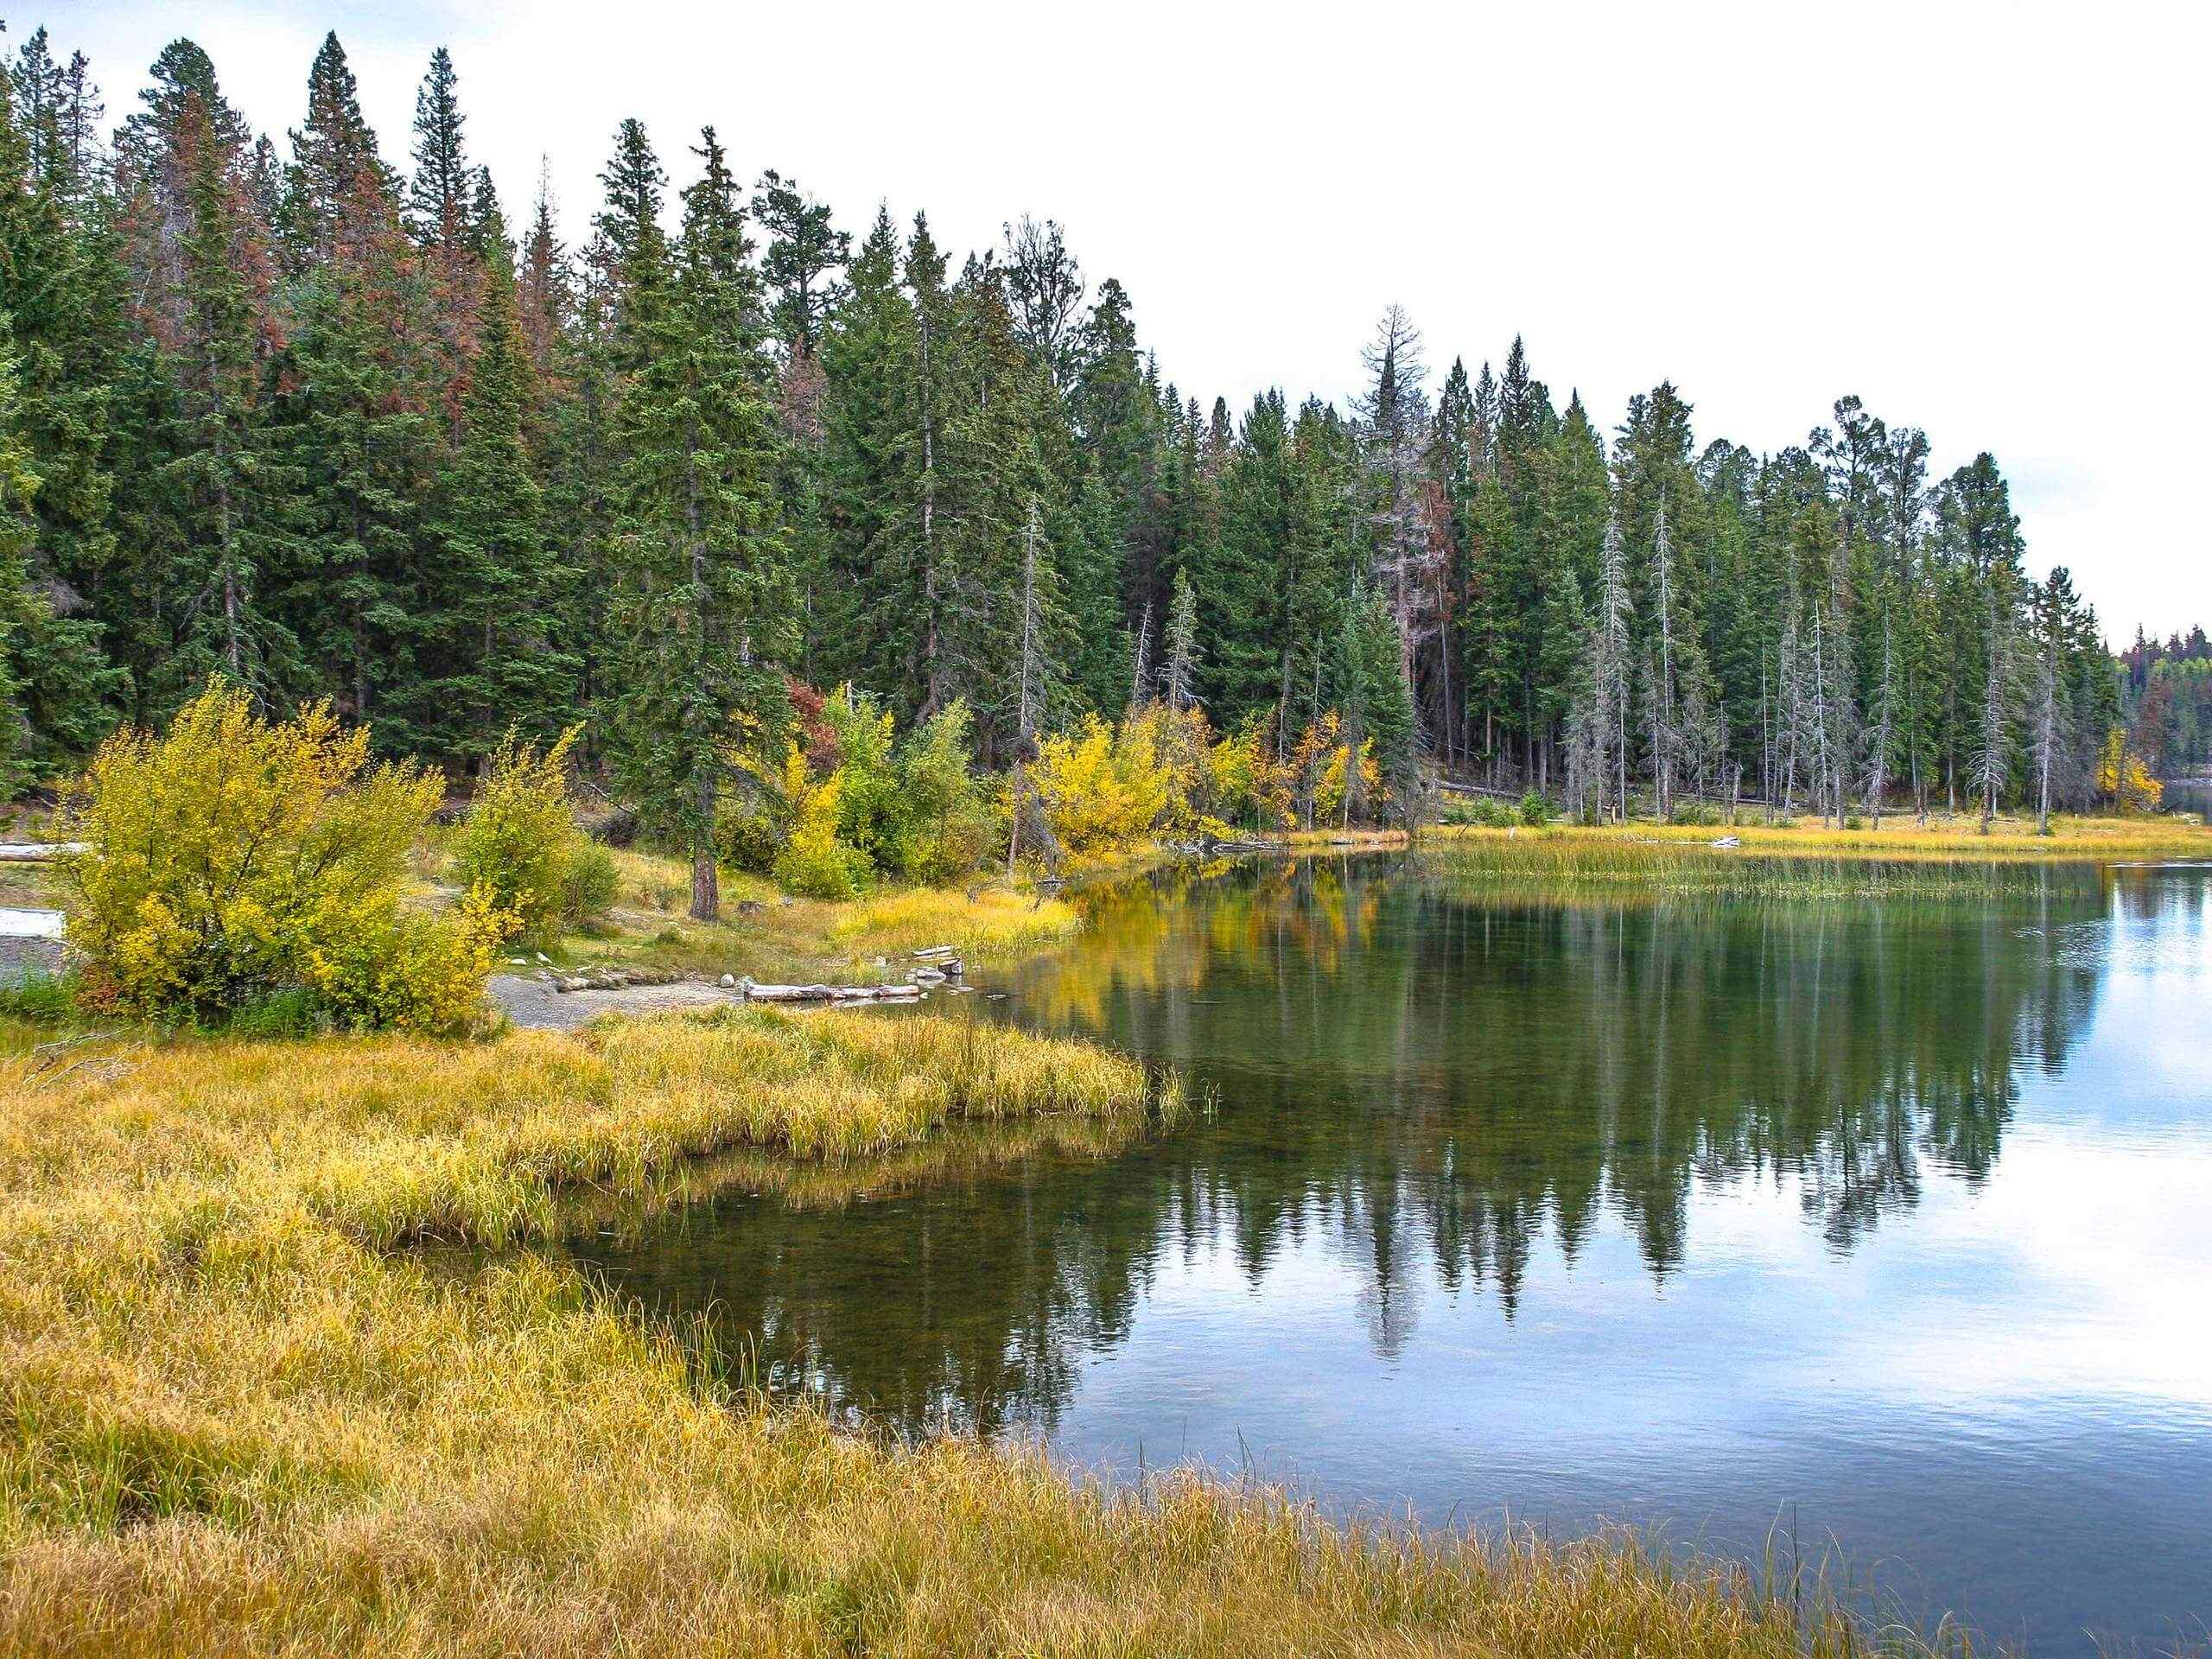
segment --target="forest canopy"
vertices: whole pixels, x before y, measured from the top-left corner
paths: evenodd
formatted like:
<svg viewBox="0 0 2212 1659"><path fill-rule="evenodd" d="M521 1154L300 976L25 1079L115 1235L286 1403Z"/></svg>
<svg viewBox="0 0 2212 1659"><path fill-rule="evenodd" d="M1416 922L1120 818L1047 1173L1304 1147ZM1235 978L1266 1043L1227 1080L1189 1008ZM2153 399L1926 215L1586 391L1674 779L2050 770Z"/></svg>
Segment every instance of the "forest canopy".
<svg viewBox="0 0 2212 1659"><path fill-rule="evenodd" d="M1017 822L1039 758L1113 752L1090 723L1186 718L1237 767L1324 776L1344 818L1410 816L1435 768L1599 817L1703 798L1756 798L1836 818L1865 808L2092 804L2116 730L2156 767L2201 766L2212 751L2212 684L2202 631L2113 657L2065 569L2033 581L2005 478L1990 454L1934 478L1927 435L1843 396L1801 444L1764 454L1694 433L1692 403L1671 381L1635 396L1614 423L1545 385L1517 337L1497 361L1432 366L1412 319L1391 307L1364 351L1364 391L1345 408L1271 389L1240 411L1179 388L1141 341L1133 296L1083 267L1058 223L1021 219L990 249L944 248L923 213L842 222L789 175L731 156L715 130L672 136L621 123L588 223L561 225L543 190L518 213L471 152L461 77L444 48L431 54L401 161L372 131L334 33L307 68L299 122L279 139L253 131L200 47L173 41L112 125L92 67L35 30L15 49L0 85L0 756L11 792L73 772L118 725L159 728L218 672L273 712L324 699L380 753L474 774L511 736L547 744L582 721L582 761L706 869L830 690L917 731L951 715L976 765L1011 772ZM1286 785L1310 820L1314 784Z"/></svg>

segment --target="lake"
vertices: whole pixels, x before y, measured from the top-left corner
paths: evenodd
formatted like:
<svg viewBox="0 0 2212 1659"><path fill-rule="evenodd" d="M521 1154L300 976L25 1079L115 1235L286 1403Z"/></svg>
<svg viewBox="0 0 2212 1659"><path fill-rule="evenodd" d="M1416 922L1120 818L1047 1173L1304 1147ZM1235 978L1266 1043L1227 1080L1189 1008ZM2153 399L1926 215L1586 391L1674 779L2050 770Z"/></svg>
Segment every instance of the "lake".
<svg viewBox="0 0 2212 1659"><path fill-rule="evenodd" d="M2005 898L1796 902L1536 898L1375 855L1168 875L1088 896L1095 925L1079 945L960 1001L969 1013L1093 1037L1184 1070L1213 1104L1189 1126L1103 1153L1028 1150L957 1177L808 1207L741 1194L700 1205L644 1236L584 1253L614 1287L659 1310L698 1315L773 1383L901 1427L1041 1437L1065 1459L1121 1478L1186 1459L1291 1485L1338 1514L1580 1530L1626 1522L1666 1543L1821 1570L1858 1605L1924 1628L1946 1610L2044 1655L2091 1651L2098 1637L2164 1649L2212 1619L2212 870L2051 870Z"/></svg>

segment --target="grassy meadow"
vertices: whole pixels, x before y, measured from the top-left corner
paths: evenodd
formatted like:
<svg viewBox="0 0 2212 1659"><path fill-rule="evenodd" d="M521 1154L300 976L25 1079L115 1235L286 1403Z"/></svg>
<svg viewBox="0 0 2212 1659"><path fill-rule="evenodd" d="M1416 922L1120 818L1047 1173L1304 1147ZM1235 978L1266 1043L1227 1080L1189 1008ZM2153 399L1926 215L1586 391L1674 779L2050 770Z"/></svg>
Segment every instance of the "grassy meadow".
<svg viewBox="0 0 2212 1659"><path fill-rule="evenodd" d="M578 1038L531 1032L475 1045L367 1037L294 1044L96 1040L24 1047L0 1065L0 1649L23 1655L169 1653L1230 1654L1266 1653L1784 1655L1854 1651L1861 1638L1830 1616L1800 1617L1736 1568L1655 1565L1620 1538L1567 1545L1333 1527L1279 1496L1173 1475L1132 1493L1095 1487L1027 1453L953 1440L915 1449L843 1432L704 1373L680 1335L624 1316L568 1270L524 1251L458 1276L402 1246L422 1238L492 1244L551 1236L697 1192L730 1147L747 1180L772 1159L798 1173L797 1196L837 1202L871 1166L926 1179L925 1148L947 1124L1004 1122L1021 1139L1062 1122L1084 1134L1180 1109L1178 1089L1103 1051L963 1021L744 1013L604 1025Z"/></svg>

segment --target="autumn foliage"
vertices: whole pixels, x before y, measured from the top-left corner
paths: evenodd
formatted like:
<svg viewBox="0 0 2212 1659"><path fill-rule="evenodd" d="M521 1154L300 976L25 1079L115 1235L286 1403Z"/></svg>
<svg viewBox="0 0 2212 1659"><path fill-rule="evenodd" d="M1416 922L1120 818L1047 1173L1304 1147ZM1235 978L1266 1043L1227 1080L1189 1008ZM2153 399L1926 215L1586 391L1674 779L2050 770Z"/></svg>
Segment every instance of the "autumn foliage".
<svg viewBox="0 0 2212 1659"><path fill-rule="evenodd" d="M217 680L183 709L164 736L126 730L108 740L64 800L65 831L82 846L60 864L67 933L84 1001L92 1007L150 1018L220 1025L246 1009L285 998L330 1026L442 1031L464 1024L476 1008L497 943L516 923L481 885L448 917L408 910L400 900L407 856L440 798L438 779L413 764L370 763L365 731L343 728L325 702L281 722L261 718L243 690Z"/></svg>

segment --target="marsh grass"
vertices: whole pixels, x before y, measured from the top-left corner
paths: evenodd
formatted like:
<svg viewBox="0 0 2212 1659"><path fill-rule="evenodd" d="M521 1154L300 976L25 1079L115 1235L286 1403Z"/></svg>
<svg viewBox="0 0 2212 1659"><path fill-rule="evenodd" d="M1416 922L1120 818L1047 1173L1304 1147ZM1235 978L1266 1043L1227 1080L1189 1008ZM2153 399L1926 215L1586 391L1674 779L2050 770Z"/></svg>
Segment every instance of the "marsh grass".
<svg viewBox="0 0 2212 1659"><path fill-rule="evenodd" d="M2101 865L2212 856L2212 833L2164 820L2062 820L2053 837L2037 836L2031 827L2002 827L1988 836L1956 826L1918 830L1908 821L1876 831L1749 825L1736 829L1649 825L1440 831L1423 839L1422 850L1430 868L1450 880L1569 891L1642 892L1727 898L1988 897L2036 891L2055 880L2088 879ZM1722 835L1736 836L1742 845L1724 850L1710 844Z"/></svg>
<svg viewBox="0 0 2212 1659"><path fill-rule="evenodd" d="M454 1046L386 1037L287 1045L194 1040L116 1052L114 1066L56 1076L20 1054L0 1079L0 1649L13 1654L1251 1654L1255 1653L1844 1655L1864 1639L1832 1612L1796 1613L1740 1567L1656 1560L1627 1538L1564 1544L1334 1525L1282 1495L1171 1474L1130 1491L1074 1479L1035 1454L951 1439L912 1448L851 1433L706 1375L674 1331L625 1317L556 1261L521 1252L459 1278L397 1243L423 1237L511 1241L574 1225L575 1205L651 1206L695 1160L725 1147L818 1173L825 1202L850 1193L855 1157L914 1158L949 1123L1114 1125L1180 1094L1104 1052L960 1020L739 1013Z"/></svg>

